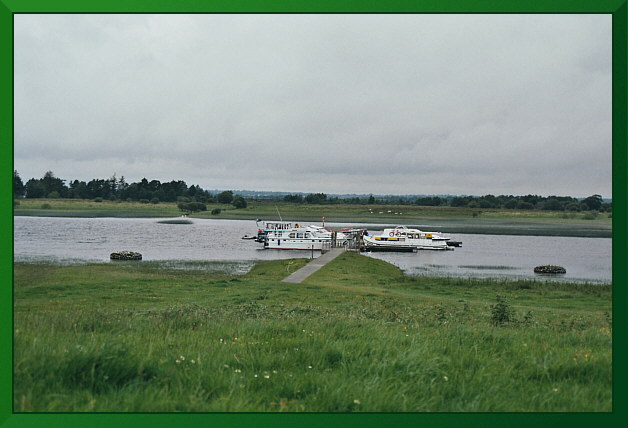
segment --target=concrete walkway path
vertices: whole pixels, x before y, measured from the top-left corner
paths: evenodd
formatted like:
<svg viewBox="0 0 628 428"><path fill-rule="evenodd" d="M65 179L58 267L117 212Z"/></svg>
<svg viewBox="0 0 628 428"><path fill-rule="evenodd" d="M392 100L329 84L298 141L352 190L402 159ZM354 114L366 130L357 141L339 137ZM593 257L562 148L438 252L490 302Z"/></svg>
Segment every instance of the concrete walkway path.
<svg viewBox="0 0 628 428"><path fill-rule="evenodd" d="M282 282L295 283L301 283L305 279L342 253L345 251L343 248L333 248L328 252L324 254L313 260L303 267L282 280Z"/></svg>

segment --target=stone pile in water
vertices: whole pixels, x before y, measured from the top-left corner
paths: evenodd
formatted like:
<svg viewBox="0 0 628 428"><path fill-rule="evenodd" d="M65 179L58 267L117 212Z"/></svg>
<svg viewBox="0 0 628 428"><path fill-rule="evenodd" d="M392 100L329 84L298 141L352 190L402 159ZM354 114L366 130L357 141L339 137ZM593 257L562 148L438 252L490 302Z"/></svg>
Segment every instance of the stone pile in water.
<svg viewBox="0 0 628 428"><path fill-rule="evenodd" d="M114 252L110 254L110 259L113 260L142 260L142 256L140 253L131 251L120 251L118 252Z"/></svg>
<svg viewBox="0 0 628 428"><path fill-rule="evenodd" d="M566 272L565 268L561 267L562 266L548 265L544 265L542 266L538 266L534 268L534 272L536 273L545 274L565 274Z"/></svg>

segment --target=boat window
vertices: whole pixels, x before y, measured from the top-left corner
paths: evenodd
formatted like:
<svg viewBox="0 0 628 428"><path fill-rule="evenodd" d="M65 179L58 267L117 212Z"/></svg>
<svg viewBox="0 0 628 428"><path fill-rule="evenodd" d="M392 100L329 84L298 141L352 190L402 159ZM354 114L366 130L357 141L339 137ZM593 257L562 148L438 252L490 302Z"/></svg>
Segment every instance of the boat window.
<svg viewBox="0 0 628 428"><path fill-rule="evenodd" d="M295 238L295 233L290 233L289 236L289 238Z"/></svg>
<svg viewBox="0 0 628 428"><path fill-rule="evenodd" d="M305 233L305 238L310 238L311 236L312 235L308 232Z"/></svg>
<svg viewBox="0 0 628 428"><path fill-rule="evenodd" d="M303 233L297 233L297 238L303 238Z"/></svg>

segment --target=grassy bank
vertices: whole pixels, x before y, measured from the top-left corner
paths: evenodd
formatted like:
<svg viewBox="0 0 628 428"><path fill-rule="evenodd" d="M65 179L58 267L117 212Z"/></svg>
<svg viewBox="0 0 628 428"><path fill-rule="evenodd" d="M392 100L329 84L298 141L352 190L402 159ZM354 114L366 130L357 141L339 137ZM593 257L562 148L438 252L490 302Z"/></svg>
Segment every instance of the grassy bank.
<svg viewBox="0 0 628 428"><path fill-rule="evenodd" d="M441 232L561 236L610 237L612 232L612 219L601 213L592 219L590 213L570 213L551 211L525 210L495 210L449 207L423 207L407 205L298 205L279 202L261 202L251 201L246 209L235 209L232 205L208 204L208 211L195 214L191 217L253 220L259 218L270 220L279 219L277 208L284 220L320 223L324 215L328 223L369 223L385 225L407 224L435 228ZM182 214L175 203L146 204L135 202L73 200L69 199L22 199L14 210L15 215L83 217L176 217ZM220 209L222 213L215 215L210 214L213 209Z"/></svg>
<svg viewBox="0 0 628 428"><path fill-rule="evenodd" d="M602 285L411 278L392 265L353 253L345 253L299 285L281 283L281 279L308 262L304 259L261 262L245 275L231 275L208 264L197 270L172 270L153 263L112 263L81 266L59 266L20 264L15 265L14 405L16 411L135 411L392 412L611 411L611 287Z"/></svg>

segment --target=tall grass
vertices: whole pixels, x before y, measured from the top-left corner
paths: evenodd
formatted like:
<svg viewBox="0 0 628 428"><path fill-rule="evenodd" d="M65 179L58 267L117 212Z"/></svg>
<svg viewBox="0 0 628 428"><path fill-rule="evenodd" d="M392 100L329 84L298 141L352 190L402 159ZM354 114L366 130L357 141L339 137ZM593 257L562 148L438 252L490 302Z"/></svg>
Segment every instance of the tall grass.
<svg viewBox="0 0 628 428"><path fill-rule="evenodd" d="M45 411L378 412L611 411L611 342L609 290L598 296L581 289L553 290L554 284L534 284L543 294L521 304L513 299L517 289L508 290L505 283L487 283L480 291L476 282L449 284L441 279L423 280L404 277L397 269L378 260L346 253L299 285L280 283L280 279L306 262L297 260L262 262L245 275L237 276L205 271L171 271L149 266L98 265L63 267L20 264L15 267L15 316L14 407L17 412ZM591 307L565 308L555 304L554 295L567 292L591 303ZM504 322L494 323L495 307L501 302L511 316ZM439 284L454 291L449 295L439 294Z"/></svg>

